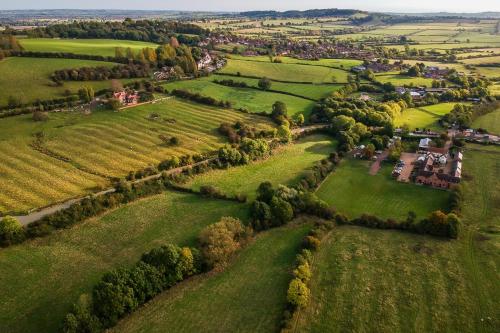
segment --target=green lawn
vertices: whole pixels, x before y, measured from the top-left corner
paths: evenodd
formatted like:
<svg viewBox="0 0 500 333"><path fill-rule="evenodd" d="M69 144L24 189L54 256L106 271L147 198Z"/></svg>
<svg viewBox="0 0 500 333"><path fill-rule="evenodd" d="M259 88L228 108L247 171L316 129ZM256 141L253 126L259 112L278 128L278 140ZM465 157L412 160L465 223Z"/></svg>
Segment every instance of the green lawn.
<svg viewBox="0 0 500 333"><path fill-rule="evenodd" d="M194 245L197 237L202 228L217 221L223 216L246 217L246 205L224 201L203 199L198 196L169 192L165 193L138 201L113 211L99 218L93 219L66 230L62 230L49 236L5 249L0 250L0 274L2 282L0 286L0 326L3 332L25 332L50 333L58 331L65 314L81 293L89 292L104 272L114 268L131 265L137 261L142 253L166 243L171 242L182 245Z"/></svg>
<svg viewBox="0 0 500 333"><path fill-rule="evenodd" d="M317 191L317 195L339 211L351 217L357 217L364 213L372 214L382 218L389 218L404 219L409 211L414 211L419 218L425 218L430 212L440 209L447 210L449 193L445 191L419 186L412 184L400 183L391 177L392 165L385 165L375 177L369 174L369 166L370 162L366 161L348 159L343 161L336 171L327 178Z"/></svg>
<svg viewBox="0 0 500 333"><path fill-rule="evenodd" d="M472 127L475 128L481 128L485 129L489 132L491 133L500 135L500 110L496 110L496 111L490 113L482 116L478 118L473 122Z"/></svg>
<svg viewBox="0 0 500 333"><path fill-rule="evenodd" d="M208 274L191 279L163 293L117 325L111 332L277 332L285 305L287 287L291 277L290 271L302 240L310 227L306 225L282 227L262 233L237 256L232 264L221 273Z"/></svg>
<svg viewBox="0 0 500 333"><path fill-rule="evenodd" d="M146 42L122 40L104 39L60 39L38 38L31 39L20 39L20 42L26 51L47 52L60 52L80 54L106 56L115 56L115 47L131 48L136 52L144 48L149 47L156 49L158 45L156 44Z"/></svg>
<svg viewBox="0 0 500 333"><path fill-rule="evenodd" d="M420 129L425 128L438 131L443 129L438 122L440 118L451 111L456 103L442 103L433 105L415 108L411 108L403 110L401 115L395 119L395 124L397 127L407 124L411 129L420 128Z"/></svg>
<svg viewBox="0 0 500 333"><path fill-rule="evenodd" d="M156 165L161 161L175 155L195 154L215 150L228 141L217 133L217 129L222 122L234 123L239 120L259 128L267 128L272 123L265 118L224 109L213 108L198 104L189 103L175 99L171 99L159 103L140 106L119 112L99 111L87 115L76 112L50 113L48 122L33 122L30 115L5 118L0 121L0 152L2 159L0 166L0 211L18 211L46 205L88 192L93 188L107 184L107 180L94 174L123 177L130 171L141 169L148 165ZM44 146L51 151L67 158L70 162L65 162L34 150L30 145L33 141L35 133L44 132ZM176 146L165 145L160 138L160 134L167 137L176 136L181 142ZM161 117L157 120L150 120L149 117L154 112Z"/></svg>
<svg viewBox="0 0 500 333"><path fill-rule="evenodd" d="M299 82L328 83L336 82L341 83L346 83L348 72L339 69L316 66L302 65L298 64L274 63L270 63L255 61L246 61L229 59L227 65L219 72L223 73L234 74L240 73L244 76L261 77L267 77L271 79L284 81Z"/></svg>
<svg viewBox="0 0 500 333"><path fill-rule="evenodd" d="M163 85L167 90L178 89L185 89L221 100L227 100L232 102L234 108L244 108L253 113L260 112L265 112L270 113L272 109L272 105L277 101L282 101L287 105L288 113L291 116L299 113L303 113L306 120L316 102L301 98L278 93L261 91L249 88L237 88L224 86L213 83L213 77L199 79L178 81ZM224 78L229 79L226 75Z"/></svg>
<svg viewBox="0 0 500 333"><path fill-rule="evenodd" d="M465 225L458 240L446 240L394 231L378 230L355 227L338 227L323 244L315 258L311 288L313 297L311 306L302 312L295 331L302 332L497 332L500 324L498 316L498 301L500 294L498 281L500 262L498 254L500 246L499 230L500 216L500 182L498 175L500 148L477 146L468 146L464 156L465 190L465 205L463 209L463 220Z"/></svg>
<svg viewBox="0 0 500 333"><path fill-rule="evenodd" d="M244 166L231 168L227 170L217 170L194 177L187 185L197 190L201 185L212 185L229 194L243 193L248 195L250 200L255 199L255 192L261 182L270 181L275 185L282 184L287 185L291 185L297 182L304 174L305 170L313 166L315 162L325 158L335 150L336 143L329 137L322 135L313 135L302 139L293 144L281 148L266 160L260 161Z"/></svg>
<svg viewBox="0 0 500 333"><path fill-rule="evenodd" d="M81 87L90 86L97 90L103 89L112 87L109 81L66 82L63 86L56 87L50 79L50 75L56 70L72 68L104 66L111 67L117 64L107 62L83 60L71 59L27 58L15 57L10 57L0 61L0 105L6 105L9 96L14 96L19 99L24 103L28 103L36 101L37 99L44 100L64 97L65 90L68 89L74 93Z"/></svg>
<svg viewBox="0 0 500 333"><path fill-rule="evenodd" d="M341 89L345 85L339 84L337 85L311 84L287 83L279 82L272 82L271 89L272 90L295 94L295 95L302 96L313 99L318 100L327 97L337 90ZM259 79L247 78L242 77L236 78L229 78L223 75L212 75L211 80L217 79L218 80L223 80L232 79L238 82L246 82L249 86L254 87L258 87L258 83Z"/></svg>

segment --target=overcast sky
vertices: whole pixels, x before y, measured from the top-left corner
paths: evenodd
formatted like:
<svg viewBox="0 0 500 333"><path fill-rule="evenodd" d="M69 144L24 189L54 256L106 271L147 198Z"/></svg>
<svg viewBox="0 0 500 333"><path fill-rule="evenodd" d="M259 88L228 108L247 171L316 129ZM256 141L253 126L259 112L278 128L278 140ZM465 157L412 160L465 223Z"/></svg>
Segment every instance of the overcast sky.
<svg viewBox="0 0 500 333"><path fill-rule="evenodd" d="M500 0L299 0L181 0L78 0L74 1L68 0L0 0L0 9L106 9L148 9L204 11L234 11L257 10L279 10L323 8L345 8L375 11L390 11L423 12L439 11L462 12L500 11Z"/></svg>

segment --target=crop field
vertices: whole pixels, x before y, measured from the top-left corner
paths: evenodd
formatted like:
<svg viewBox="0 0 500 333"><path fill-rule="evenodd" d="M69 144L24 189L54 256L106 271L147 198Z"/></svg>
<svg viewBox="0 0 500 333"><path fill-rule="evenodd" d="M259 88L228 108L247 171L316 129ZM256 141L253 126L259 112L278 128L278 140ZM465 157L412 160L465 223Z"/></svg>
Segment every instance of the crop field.
<svg viewBox="0 0 500 333"><path fill-rule="evenodd" d="M432 85L433 79L429 78L421 77L412 77L404 75L396 74L386 74L381 73L375 75L377 80L383 83L390 82L396 86L410 85L431 87Z"/></svg>
<svg viewBox="0 0 500 333"><path fill-rule="evenodd" d="M86 86L90 86L97 90L106 88L110 88L110 83L106 81L92 82L94 81L80 82L73 82L67 83L57 88L50 79L50 75L56 70L71 68L104 66L111 67L116 64L106 62L70 59L56 59L30 58L10 57L0 61L0 105L6 105L8 100L9 96L14 96L20 99L24 103L32 102L38 99L44 100L63 97L66 89L76 92L80 88Z"/></svg>
<svg viewBox="0 0 500 333"><path fill-rule="evenodd" d="M372 214L382 218L404 219L409 211L415 212L418 218L423 218L433 211L440 209L446 211L448 207L449 193L445 191L419 186L413 184L399 183L391 177L392 165L384 165L377 175L373 176L369 174L369 162L349 159L342 162L335 172L329 176L315 193L321 198L341 212L353 218L365 213Z"/></svg>
<svg viewBox="0 0 500 333"><path fill-rule="evenodd" d="M2 332L34 332L43 333L56 332L71 304L76 301L81 293L89 292L91 288L100 278L103 273L115 268L132 265L139 259L141 254L153 248L171 242L185 246L193 246L201 229L225 216L245 218L246 210L244 205L228 202L203 199L198 196L169 192L135 202L117 209L101 217L89 220L72 228L55 233L53 235L1 250L0 261L0 275L2 279L0 290L2 297L0 304L0 321L2 325Z"/></svg>
<svg viewBox="0 0 500 333"><path fill-rule="evenodd" d="M115 47L130 48L136 52L144 48L149 47L156 49L157 45L152 43L135 41L104 39L58 39L35 38L31 39L21 39L20 42L26 51L47 52L57 52L105 56L115 56Z"/></svg>
<svg viewBox="0 0 500 333"><path fill-rule="evenodd" d="M395 126L399 127L406 124L411 128L409 129L421 128L419 129L425 128L438 131L443 130L438 121L441 117L450 112L454 108L455 103L441 103L433 105L415 108L411 108L403 110L401 115L395 119Z"/></svg>
<svg viewBox="0 0 500 333"><path fill-rule="evenodd" d="M475 128L481 128L485 129L489 132L491 133L500 135L500 110L497 110L493 112L482 116L478 118L473 122L472 127Z"/></svg>
<svg viewBox="0 0 500 333"><path fill-rule="evenodd" d="M213 78L210 77L193 80L178 81L163 85L167 90L178 89L184 89L221 100L227 100L232 102L232 107L238 109L243 108L253 113L265 112L270 113L272 110L272 105L277 101L282 101L287 105L288 113L292 116L299 113L303 113L305 117L311 112L315 102L313 101L298 97L272 92L263 91L249 88L239 88L223 86L212 82ZM233 78L225 76L219 76L218 79L234 79L237 81L243 81L245 78ZM272 89L276 88L273 83ZM334 90L335 86L332 86L332 91ZM283 87L288 84L282 84Z"/></svg>
<svg viewBox="0 0 500 333"><path fill-rule="evenodd" d="M317 66L312 66L295 64L275 63L269 63L254 61L246 61L229 59L227 66L220 71L221 73L234 74L240 73L244 76L261 77L266 77L273 80L296 82L329 83L343 83L347 82L347 72L342 70Z"/></svg>
<svg viewBox="0 0 500 333"><path fill-rule="evenodd" d="M303 238L309 229L309 225L289 225L289 226L268 231L261 234L239 254L223 272L198 276L163 293L117 325L111 332L273 332L278 330L285 304L287 287L290 280L290 271Z"/></svg>
<svg viewBox="0 0 500 333"><path fill-rule="evenodd" d="M0 123L0 151L4 157L0 169L0 187L3 191L0 195L0 211L20 211L42 206L88 192L90 188L107 183L105 179L93 174L122 177L130 171L137 170L173 156L206 152L216 149L227 140L217 134L217 129L222 122L234 123L239 120L260 128L270 126L270 122L265 118L222 109L213 108L172 99L159 103L140 106L119 112L100 111L87 115L76 113L51 113L47 122L34 122L29 115L2 119ZM43 146L51 151L66 158L66 162L43 154L30 147L36 133L43 133ZM177 146L165 145L159 135L168 137L177 136L181 143ZM153 112L160 117L154 119L149 119Z"/></svg>
<svg viewBox="0 0 500 333"><path fill-rule="evenodd" d="M265 181L269 181L275 185L281 184L286 185L293 185L305 174L306 170L312 167L314 163L327 157L336 147L336 142L327 136L321 135L309 136L290 145L281 148L269 158L265 160L252 163L246 166L234 167L227 170L216 170L200 175L196 176L186 184L194 189L199 189L200 186L207 185L215 186L223 192L229 194L246 194L251 201L255 198L255 192L260 184Z"/></svg>
<svg viewBox="0 0 500 333"><path fill-rule="evenodd" d="M313 279L311 284L312 298L311 306L302 312L295 331L306 332L378 331L383 332L495 332L500 324L497 316L500 293L498 286L499 262L497 253L500 245L498 230L500 211L500 182L497 176L499 148L492 147L488 149L482 146L468 146L465 156L465 169L468 175L465 186L465 205L463 211L464 225L460 239L451 241L393 231L377 230L355 227L338 227L325 242L315 257ZM421 201L425 196L417 196Z"/></svg>

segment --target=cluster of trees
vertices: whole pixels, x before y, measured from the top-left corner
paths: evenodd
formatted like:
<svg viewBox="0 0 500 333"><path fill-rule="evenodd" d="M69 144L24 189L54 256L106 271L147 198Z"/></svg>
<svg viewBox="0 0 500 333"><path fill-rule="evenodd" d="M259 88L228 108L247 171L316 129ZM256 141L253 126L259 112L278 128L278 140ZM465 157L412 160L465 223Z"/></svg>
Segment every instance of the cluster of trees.
<svg viewBox="0 0 500 333"><path fill-rule="evenodd" d="M323 218L330 219L334 216L334 211L323 201L317 198L314 193L280 185L275 189L270 182L262 182L257 189L257 197L250 207L251 225L256 230L264 230L286 224L296 216L301 213L309 214Z"/></svg>
<svg viewBox="0 0 500 333"><path fill-rule="evenodd" d="M54 38L69 38L88 39L95 38L100 39L107 38L111 39L128 40L151 42L160 44L168 42L172 36L177 36L182 43L194 45L200 41L199 36L191 37L183 34L205 36L210 32L194 24L178 21L152 20L136 20L126 19L120 22L75 21L69 24L56 24L27 31L29 37ZM21 33L25 34L26 30Z"/></svg>
<svg viewBox="0 0 500 333"><path fill-rule="evenodd" d="M9 216L5 216L0 222L0 246L4 247L8 246L22 242L25 238L25 233L23 228L19 221L13 217Z"/></svg>
<svg viewBox="0 0 500 333"><path fill-rule="evenodd" d="M200 93L193 93L187 90L179 89L175 89L171 91L172 95L199 103L211 106L215 106L227 108L231 108L232 104L230 101L226 101L218 100L212 97L199 94Z"/></svg>
<svg viewBox="0 0 500 333"><path fill-rule="evenodd" d="M15 52L24 50L23 49L23 48L16 38L15 37L11 35L7 36L0 36L0 61L8 55L13 51Z"/></svg>
<svg viewBox="0 0 500 333"><path fill-rule="evenodd" d="M83 294L77 303L73 305L73 309L66 315L63 325L63 332L69 333L84 332L93 333L102 332L106 329L114 326L122 318L163 291L188 277L201 271L202 260L197 248L181 247L171 244L167 244L143 254L140 261L130 268L117 269L106 273L94 287L91 295Z"/></svg>
<svg viewBox="0 0 500 333"><path fill-rule="evenodd" d="M463 128L470 127L473 121L480 116L490 113L500 108L500 101L495 100L489 97L488 99L479 104L470 106L462 104L456 104L453 108L451 112L443 116L439 121L444 125L450 125L455 124Z"/></svg>
<svg viewBox="0 0 500 333"><path fill-rule="evenodd" d="M362 226L371 228L384 229L394 229L412 232L420 234L425 234L442 237L457 238L460 226L460 220L455 213L446 214L441 211L436 211L431 213L428 217L418 221L417 221L415 212L409 212L406 220L400 222L393 219L387 219L385 220L372 215L365 214L349 221L347 218L340 218L336 221L342 221L342 223Z"/></svg>
<svg viewBox="0 0 500 333"><path fill-rule="evenodd" d="M51 75L51 79L55 82L68 81L103 81L113 79L119 79L138 78L149 77L151 74L151 67L147 64L137 63L135 64L119 65L111 67L106 67L102 66L96 67L86 67L70 69L57 70Z"/></svg>
<svg viewBox="0 0 500 333"><path fill-rule="evenodd" d="M301 252L296 257L295 267L292 273L293 277L289 284L287 292L287 308L284 312L283 318L281 324L282 332L290 332L298 309L306 307L309 304L311 292L308 286L309 281L312 277L313 252L317 251L324 237L334 228L334 221L325 221L321 220L315 222L314 227L303 240Z"/></svg>
<svg viewBox="0 0 500 333"><path fill-rule="evenodd" d="M235 81L231 79L220 80L214 79L214 83L230 87L244 88L248 88L249 87L247 83L242 81Z"/></svg>
<svg viewBox="0 0 500 333"><path fill-rule="evenodd" d="M66 97L48 100L40 100L32 102L27 104L22 101L19 97L11 96L8 97L8 101L6 106L0 108L1 109L8 109L8 111L2 112L0 114L0 118L17 115L23 114L27 114L32 113L38 111L47 111L52 110L59 107L65 107L78 105L80 101L79 96L73 95L69 95Z"/></svg>
<svg viewBox="0 0 500 333"><path fill-rule="evenodd" d="M242 139L247 138L254 139L258 138L275 137L276 135L276 130L271 130L267 131L263 130L259 131L254 127L249 126L240 121L236 121L232 126L230 123L221 123L218 129L219 133L227 137L230 143L240 143Z"/></svg>
<svg viewBox="0 0 500 333"><path fill-rule="evenodd" d="M220 148L218 152L218 161L224 166L229 166L244 165L255 159L264 158L271 152L271 148L266 140L262 139L258 139L254 140L249 138L244 138L238 147L225 146Z"/></svg>

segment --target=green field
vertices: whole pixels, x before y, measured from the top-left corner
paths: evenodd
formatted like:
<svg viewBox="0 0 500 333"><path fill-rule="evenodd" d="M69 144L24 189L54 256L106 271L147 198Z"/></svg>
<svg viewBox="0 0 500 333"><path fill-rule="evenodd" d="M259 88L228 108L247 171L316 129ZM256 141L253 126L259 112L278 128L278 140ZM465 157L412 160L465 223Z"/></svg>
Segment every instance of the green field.
<svg viewBox="0 0 500 333"><path fill-rule="evenodd" d="M475 128L481 128L485 129L489 132L491 133L500 135L500 110L497 110L493 112L482 116L478 118L473 122L472 127Z"/></svg>
<svg viewBox="0 0 500 333"><path fill-rule="evenodd" d="M234 123L239 120L260 128L268 127L271 123L265 118L172 99L158 103L140 106L119 112L98 111L88 115L75 112L50 113L48 122L33 122L30 115L5 118L0 123L0 153L3 157L0 166L0 189L0 211L18 211L46 205L88 192L92 188L106 184L107 180L94 174L123 177L130 171L141 169L148 165L155 164L174 155L180 155L200 153L214 150L228 141L217 133L217 129L222 122ZM41 153L30 147L35 134L40 132L44 133L43 147L66 158L71 162L65 162ZM168 146L160 139L160 135L177 137L181 140L179 146ZM155 121L148 118L154 112L161 117Z"/></svg>
<svg viewBox="0 0 500 333"><path fill-rule="evenodd" d="M415 108L411 108L403 110L401 115L396 118L394 122L395 126L399 127L405 124L409 126L411 130L418 128L424 128L438 131L444 129L439 125L438 121L440 118L451 111L456 103L442 103L433 105Z"/></svg>
<svg viewBox="0 0 500 333"><path fill-rule="evenodd" d="M312 99L317 100L327 97L336 91L341 89L344 85L342 84L335 85L329 84L328 85L322 84L306 84L294 83L272 82L271 89L277 91L294 94L300 96ZM258 83L259 79L247 78L243 77L235 78L230 78L224 75L215 75L210 76L211 79L223 80L232 79L238 82L246 82L249 86L254 87L258 87Z"/></svg>
<svg viewBox="0 0 500 333"><path fill-rule="evenodd" d="M500 245L499 231L500 213L500 181L497 174L500 148L477 146L468 146L465 156L464 171L467 175L465 183L465 205L463 211L464 228L459 239L452 241L398 232L352 227L338 227L322 246L314 261L314 275L311 285L313 300L311 306L302 312L295 331L304 332L496 332L500 324L498 316L498 300L500 296L498 281L500 262L498 256ZM421 201L425 196L417 196Z"/></svg>
<svg viewBox="0 0 500 333"><path fill-rule="evenodd" d="M166 243L171 242L181 245L195 245L196 239L202 228L217 221L223 216L245 217L246 209L244 205L229 202L203 199L198 196L168 192L138 201L115 210L99 218L90 220L66 230L62 230L44 238L29 241L21 245L0 250L0 275L2 279L0 286L0 326L3 332L27 332L47 333L57 332L64 317L81 293L88 292L104 273L114 268L131 265L137 261L142 253Z"/></svg>
<svg viewBox="0 0 500 333"><path fill-rule="evenodd" d="M306 224L276 229L262 233L237 256L232 264L222 272L196 277L163 293L117 325L111 332L275 332L279 330L279 325L285 305L286 292L290 277L290 270L302 240L309 228Z"/></svg>
<svg viewBox="0 0 500 333"><path fill-rule="evenodd" d="M433 79L421 77L413 77L397 74L375 74L377 80L383 83L391 82L393 85L398 86L409 85L418 86L422 86L431 87L432 85Z"/></svg>
<svg viewBox="0 0 500 333"><path fill-rule="evenodd" d="M327 178L317 191L317 195L339 211L351 217L357 217L364 213L372 214L382 218L389 218L404 219L409 211L415 212L418 218L425 218L430 212L440 209L447 210L449 193L445 191L419 186L412 184L400 183L391 177L392 165L384 165L377 175L373 176L369 174L369 162L365 161L348 159L343 161L336 171Z"/></svg>
<svg viewBox="0 0 500 333"><path fill-rule="evenodd" d="M117 64L107 62L71 59L26 58L16 57L11 57L0 61L0 105L6 105L10 95L20 99L22 103L28 103L36 101L38 99L45 100L64 97L64 92L68 89L75 94L80 87L90 86L96 90L110 88L111 86L109 81L66 82L63 86L56 87L50 79L50 75L57 70L72 68L104 66L111 67Z"/></svg>
<svg viewBox="0 0 500 333"><path fill-rule="evenodd" d="M240 73L244 76L261 77L265 77L276 80L296 82L330 83L334 82L343 83L347 82L347 78L348 72L343 70L332 68L296 64L276 63L269 63L258 61L246 61L229 59L227 65L219 73L235 74Z"/></svg>
<svg viewBox="0 0 500 333"><path fill-rule="evenodd" d="M262 112L270 113L272 110L272 105L277 101L282 101L287 105L288 113L291 116L302 112L307 119L315 103L314 101L309 100L293 96L271 92L261 91L249 88L237 88L224 86L210 82L214 80L209 77L201 79L178 81L163 85L167 90L178 89L184 89L221 100L227 100L232 102L234 108L243 108L253 113ZM220 76L219 79L228 79L227 76ZM240 80L240 77L235 80Z"/></svg>
<svg viewBox="0 0 500 333"><path fill-rule="evenodd" d="M135 41L106 39L58 39L35 38L31 39L20 39L21 44L26 51L45 52L57 52L105 56L115 56L115 47L130 48L136 52L144 48L149 47L156 49L157 45L152 43Z"/></svg>
<svg viewBox="0 0 500 333"><path fill-rule="evenodd" d="M301 64L317 66L323 66L335 68L340 68L349 69L355 66L362 65L363 61L355 59L330 59L308 60L299 59L288 57L277 57L285 64ZM229 57L232 59L237 60L254 61L271 63L269 56L255 56L247 57L249 56L230 55Z"/></svg>
<svg viewBox="0 0 500 333"><path fill-rule="evenodd" d="M313 166L315 162L325 158L335 150L336 143L329 137L322 135L313 135L300 140L293 144L281 148L266 160L260 161L244 166L231 168L227 170L217 170L194 177L187 185L197 190L201 185L212 185L229 194L235 194L240 193L247 194L252 201L255 197L255 192L261 182L270 181L275 185L281 184L288 185L292 185L298 181L304 174L305 170Z"/></svg>

